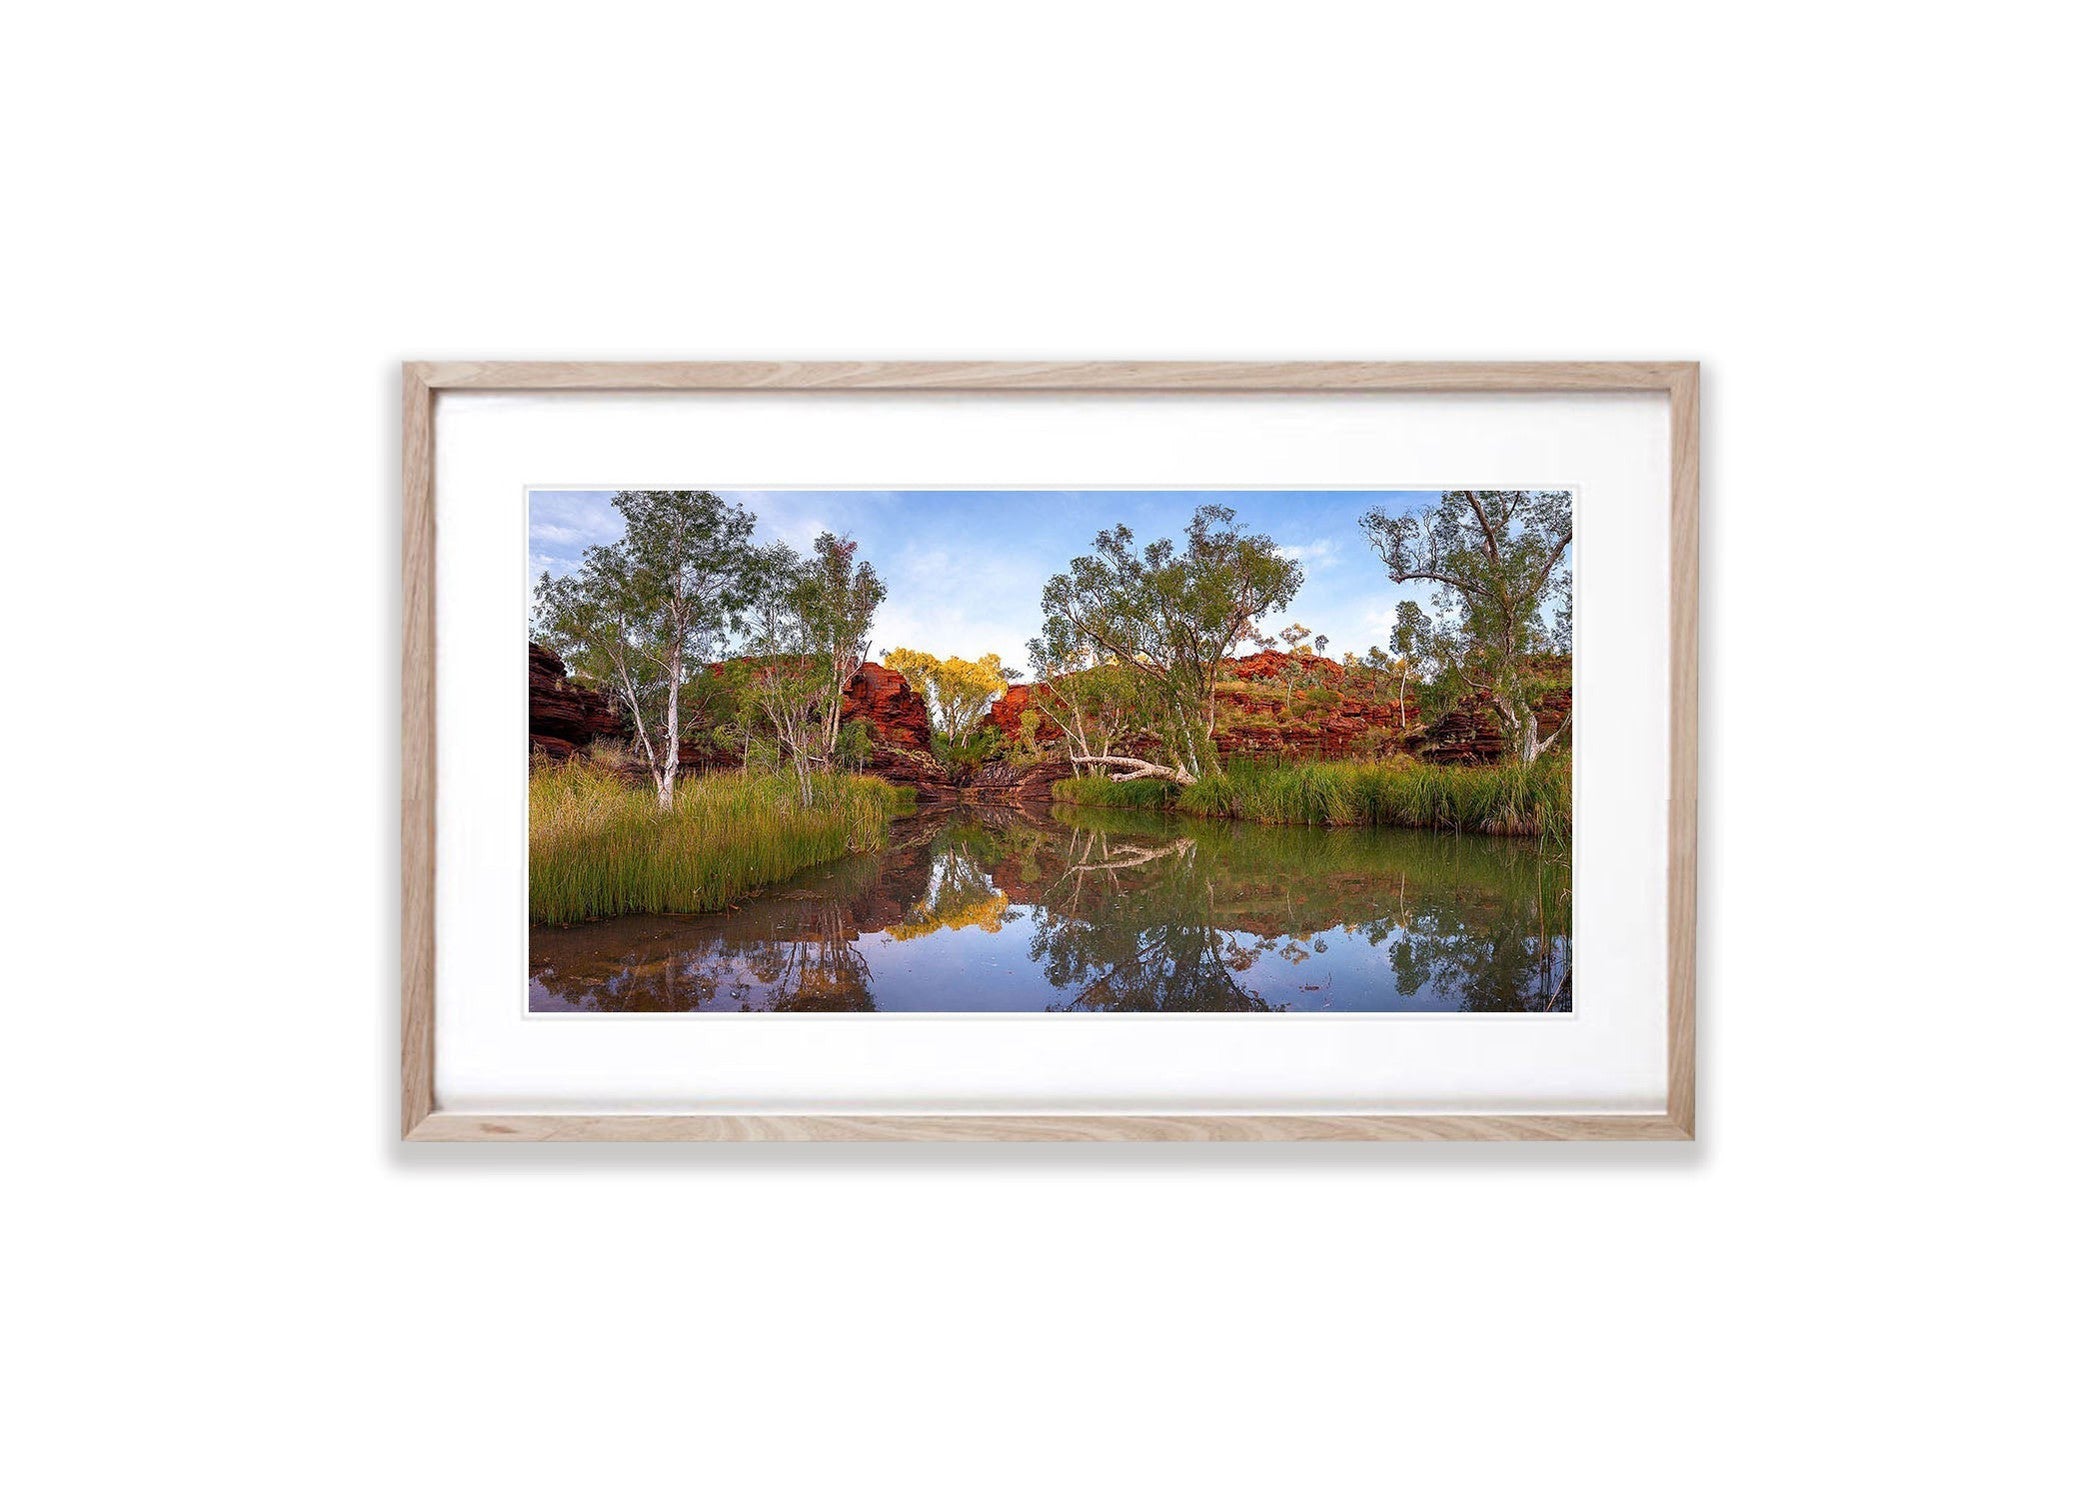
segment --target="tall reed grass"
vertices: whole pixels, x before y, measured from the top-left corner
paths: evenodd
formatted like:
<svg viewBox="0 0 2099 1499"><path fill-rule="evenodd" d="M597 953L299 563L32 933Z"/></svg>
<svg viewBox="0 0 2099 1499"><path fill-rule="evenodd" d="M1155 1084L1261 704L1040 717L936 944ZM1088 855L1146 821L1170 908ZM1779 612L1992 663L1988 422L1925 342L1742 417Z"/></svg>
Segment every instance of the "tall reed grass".
<svg viewBox="0 0 2099 1499"><path fill-rule="evenodd" d="M1054 782L1050 790L1053 800L1088 806L1164 810L1174 805L1169 784L1158 780L1118 782L1101 777L1085 777Z"/></svg>
<svg viewBox="0 0 2099 1499"><path fill-rule="evenodd" d="M564 923L619 915L717 911L742 896L814 865L884 846L890 817L909 806L910 795L867 775L816 776L812 806L802 807L792 777L733 772L681 779L670 812L658 810L654 788L623 778L609 765L579 757L559 766L535 766L529 781L529 912L535 923Z"/></svg>
<svg viewBox="0 0 2099 1499"><path fill-rule="evenodd" d="M1156 781L1117 783L1095 778L1068 779L1051 788L1054 799L1081 805L1161 808L1197 816L1277 824L1384 825L1566 840L1572 831L1571 767L1567 756L1553 756L1528 765L1438 766L1410 760L1288 763L1239 762L1184 789Z"/></svg>

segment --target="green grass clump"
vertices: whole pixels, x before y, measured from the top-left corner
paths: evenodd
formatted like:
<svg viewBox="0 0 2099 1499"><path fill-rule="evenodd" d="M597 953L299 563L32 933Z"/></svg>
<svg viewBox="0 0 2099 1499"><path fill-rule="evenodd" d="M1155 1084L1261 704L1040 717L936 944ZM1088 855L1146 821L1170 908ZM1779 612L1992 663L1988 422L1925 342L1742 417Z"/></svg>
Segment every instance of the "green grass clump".
<svg viewBox="0 0 2099 1499"><path fill-rule="evenodd" d="M1055 782L1050 789L1053 800L1079 805L1159 810L1171 805L1168 783L1157 780L1118 782L1102 777L1089 776Z"/></svg>
<svg viewBox="0 0 2099 1499"><path fill-rule="evenodd" d="M1440 766L1409 760L1281 763L1239 762L1184 789L1156 781L1119 783L1090 779L1059 782L1051 792L1057 800L1086 805L1171 809L1189 815L1264 823L1336 826L1381 825L1567 840L1572 830L1571 761L1557 755L1528 765Z"/></svg>
<svg viewBox="0 0 2099 1499"><path fill-rule="evenodd" d="M529 913L535 923L562 923L629 914L711 911L813 865L884 846L890 817L908 806L910 795L872 777L853 775L816 776L812 806L802 807L792 776L730 772L683 779L676 785L672 809L660 811L654 787L622 777L608 761L577 758L559 766L535 766L529 778Z"/></svg>

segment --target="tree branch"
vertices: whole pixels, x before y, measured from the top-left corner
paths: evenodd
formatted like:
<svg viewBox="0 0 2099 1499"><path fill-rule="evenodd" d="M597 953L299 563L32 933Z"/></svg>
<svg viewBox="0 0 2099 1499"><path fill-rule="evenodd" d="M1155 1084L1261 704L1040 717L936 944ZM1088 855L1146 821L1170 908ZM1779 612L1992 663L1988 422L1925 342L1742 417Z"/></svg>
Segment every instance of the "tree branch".
<svg viewBox="0 0 2099 1499"><path fill-rule="evenodd" d="M1132 757L1102 754L1071 757L1073 764L1097 764L1107 766L1122 766L1128 768L1127 774L1111 774L1109 779L1117 783L1145 779L1162 779L1184 786L1193 785L1197 778L1185 771Z"/></svg>

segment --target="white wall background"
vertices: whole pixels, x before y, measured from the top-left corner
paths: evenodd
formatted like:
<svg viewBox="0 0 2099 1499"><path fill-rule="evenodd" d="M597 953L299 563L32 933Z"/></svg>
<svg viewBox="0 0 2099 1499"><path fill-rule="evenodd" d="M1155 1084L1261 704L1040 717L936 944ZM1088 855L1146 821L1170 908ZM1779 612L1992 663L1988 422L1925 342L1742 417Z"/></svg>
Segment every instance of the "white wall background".
<svg viewBox="0 0 2099 1499"><path fill-rule="evenodd" d="M23 1494L1315 1494L2046 1493L2090 1483L2091 1175L2081 1128L2092 1056L2089 568L2094 526L2089 53L2058 6L1156 6L44 7L9 27L6 544L9 1182L6 1468ZM1701 357L1708 368L1702 1141L1693 1148L404 1149L394 1144L396 361L477 356Z"/></svg>

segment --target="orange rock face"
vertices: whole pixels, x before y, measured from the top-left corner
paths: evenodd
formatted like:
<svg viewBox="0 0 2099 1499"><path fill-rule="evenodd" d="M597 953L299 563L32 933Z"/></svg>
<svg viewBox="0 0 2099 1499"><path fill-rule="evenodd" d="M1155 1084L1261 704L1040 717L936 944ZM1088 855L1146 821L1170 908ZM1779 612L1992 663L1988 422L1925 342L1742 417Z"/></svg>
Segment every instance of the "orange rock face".
<svg viewBox="0 0 2099 1499"><path fill-rule="evenodd" d="M845 703L841 710L842 720L866 720L874 743L931 754L932 735L926 702L901 674L874 662L863 663L848 687Z"/></svg>
<svg viewBox="0 0 2099 1499"><path fill-rule="evenodd" d="M1041 709L1037 700L1042 690L1038 684L1018 684L1010 687L991 707L983 723L998 730L1009 739L1018 740L1021 735L1021 715L1032 707L1036 709L1039 721L1034 732L1038 744L1047 744L1062 738L1062 732Z"/></svg>

